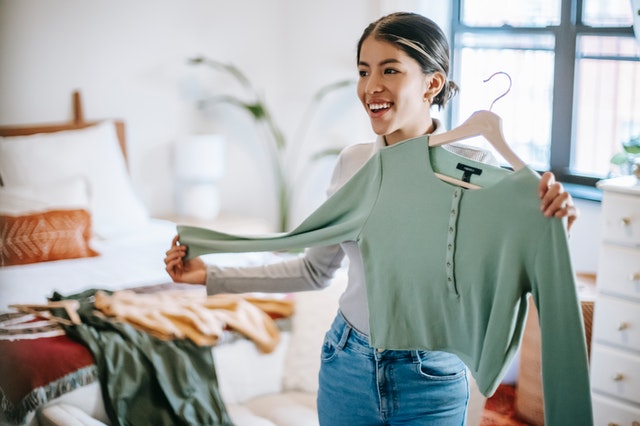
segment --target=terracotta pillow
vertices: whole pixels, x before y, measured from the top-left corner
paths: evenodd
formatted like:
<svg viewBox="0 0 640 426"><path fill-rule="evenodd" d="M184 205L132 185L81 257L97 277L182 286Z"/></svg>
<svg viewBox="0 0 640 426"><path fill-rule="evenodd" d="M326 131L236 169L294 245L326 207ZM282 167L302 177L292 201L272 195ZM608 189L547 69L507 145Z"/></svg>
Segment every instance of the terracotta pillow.
<svg viewBox="0 0 640 426"><path fill-rule="evenodd" d="M28 264L39 262L97 256L99 254L90 248L89 243L91 236L91 215L85 209L71 209L69 210L52 210L16 216L8 215L0 215L0 265L4 266Z"/></svg>

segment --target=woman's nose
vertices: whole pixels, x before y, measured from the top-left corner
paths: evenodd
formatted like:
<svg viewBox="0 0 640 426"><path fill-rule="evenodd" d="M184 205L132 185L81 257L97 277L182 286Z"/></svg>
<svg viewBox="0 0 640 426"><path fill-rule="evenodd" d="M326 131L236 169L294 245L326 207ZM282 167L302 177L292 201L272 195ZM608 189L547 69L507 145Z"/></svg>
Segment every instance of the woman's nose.
<svg viewBox="0 0 640 426"><path fill-rule="evenodd" d="M367 83L365 89L368 94L372 94L380 92L382 89L382 82L380 78L375 74L371 74L367 80Z"/></svg>

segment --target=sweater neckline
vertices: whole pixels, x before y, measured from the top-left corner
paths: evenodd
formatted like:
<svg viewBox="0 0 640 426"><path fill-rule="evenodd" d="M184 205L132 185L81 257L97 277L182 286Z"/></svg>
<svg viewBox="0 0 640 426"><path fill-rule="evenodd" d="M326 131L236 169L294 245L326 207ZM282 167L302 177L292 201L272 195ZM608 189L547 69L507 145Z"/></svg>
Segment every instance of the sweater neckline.
<svg viewBox="0 0 640 426"><path fill-rule="evenodd" d="M397 149L408 145L419 150L424 154L412 156L421 164L420 169L425 171L429 179L436 181L436 185L453 190L462 190L468 194L481 193L496 190L505 185L518 180L520 175L532 173L528 165L517 171L513 171L505 168L472 160L452 152L440 146L434 147L429 147L428 142L429 135L423 135L418 137L409 139L395 144L381 148L382 151ZM456 166L450 167L455 161L480 170L485 174L484 182L489 181L488 185L481 180L479 180L481 188L473 189L466 188L450 183L444 181L437 176L432 161L436 155L450 168L449 172L453 171ZM443 173L456 178L461 178L462 172L460 171L460 176L454 176L444 170Z"/></svg>

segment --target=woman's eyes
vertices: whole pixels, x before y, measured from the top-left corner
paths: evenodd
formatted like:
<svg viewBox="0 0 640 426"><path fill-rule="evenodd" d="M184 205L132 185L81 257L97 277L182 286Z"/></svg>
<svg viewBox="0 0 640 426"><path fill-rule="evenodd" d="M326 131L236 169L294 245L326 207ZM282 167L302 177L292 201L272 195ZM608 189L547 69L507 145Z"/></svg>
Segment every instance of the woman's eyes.
<svg viewBox="0 0 640 426"><path fill-rule="evenodd" d="M388 68L383 70L383 74L396 74L400 71L395 70L397 69ZM365 77L369 75L369 72L365 70L359 70L358 72L360 77Z"/></svg>

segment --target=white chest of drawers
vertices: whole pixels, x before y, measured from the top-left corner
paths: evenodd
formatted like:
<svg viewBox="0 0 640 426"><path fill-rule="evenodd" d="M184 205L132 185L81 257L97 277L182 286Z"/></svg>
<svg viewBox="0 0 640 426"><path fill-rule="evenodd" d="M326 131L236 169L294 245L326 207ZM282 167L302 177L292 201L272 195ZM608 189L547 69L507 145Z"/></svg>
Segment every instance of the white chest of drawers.
<svg viewBox="0 0 640 426"><path fill-rule="evenodd" d="M595 303L591 355L591 381L595 426L640 426L640 184L633 176L600 181L598 187L603 190L602 209L602 237L597 274L597 295Z"/></svg>

